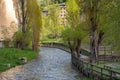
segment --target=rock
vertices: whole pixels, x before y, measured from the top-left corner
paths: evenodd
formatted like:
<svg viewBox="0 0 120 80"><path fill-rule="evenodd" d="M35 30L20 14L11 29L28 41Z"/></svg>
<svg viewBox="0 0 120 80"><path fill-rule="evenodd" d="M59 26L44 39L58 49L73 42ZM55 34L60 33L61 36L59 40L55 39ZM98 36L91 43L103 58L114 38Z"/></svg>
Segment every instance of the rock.
<svg viewBox="0 0 120 80"><path fill-rule="evenodd" d="M8 67L11 67L11 64L7 64Z"/></svg>
<svg viewBox="0 0 120 80"><path fill-rule="evenodd" d="M27 61L28 61L26 57L22 57L18 59L22 61L25 63L27 63Z"/></svg>

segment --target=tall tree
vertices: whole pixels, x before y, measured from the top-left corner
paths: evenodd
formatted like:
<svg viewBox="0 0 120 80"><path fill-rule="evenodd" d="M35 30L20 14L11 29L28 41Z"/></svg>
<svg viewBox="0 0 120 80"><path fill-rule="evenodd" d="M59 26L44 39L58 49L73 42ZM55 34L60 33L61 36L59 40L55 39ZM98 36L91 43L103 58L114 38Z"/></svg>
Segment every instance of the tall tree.
<svg viewBox="0 0 120 80"><path fill-rule="evenodd" d="M38 4L37 0L27 0L28 2L27 7L28 13L29 11L28 17L29 15L29 23L32 27L32 34L33 32L32 39L32 48L34 51L38 51L39 47L40 35L42 24L41 10L40 6Z"/></svg>
<svg viewBox="0 0 120 80"><path fill-rule="evenodd" d="M84 4L84 8L87 20L85 21L88 21L88 25L90 26L90 30L91 42L91 47L92 45L91 50L92 56L97 58L98 56L98 51L97 53L98 49L97 51L98 47L98 42L97 44L98 37L98 33L99 35L98 30L98 22L99 16L98 18L99 12L100 0L90 0L85 2L86 6Z"/></svg>
<svg viewBox="0 0 120 80"><path fill-rule="evenodd" d="M34 51L37 51L38 50L38 46L40 37L40 34L41 24L42 26L41 21L41 9L39 5L38 4L37 0L16 0L16 5L15 3L16 7L16 14L18 18L19 24L19 26L21 26L20 30L22 30L20 31L17 32L19 33L15 36L19 36L20 35L18 42L18 43L23 44L19 46L23 49L28 46L25 45L27 44L29 39L29 42L32 41L32 47ZM20 32L22 31L22 33Z"/></svg>
<svg viewBox="0 0 120 80"><path fill-rule="evenodd" d="M21 27L23 38L22 36L21 47L20 45L21 49L24 49L26 47L25 36L26 38L25 34L26 36L26 31L28 20L28 16L27 15L28 13L26 8L28 7L26 7L27 1L23 0L15 0L17 1L13 0L15 1L16 10L16 14L18 19L19 26Z"/></svg>
<svg viewBox="0 0 120 80"><path fill-rule="evenodd" d="M68 24L67 28L64 29L66 30L64 30L62 35L64 40L66 40L70 48L71 52L72 53L78 57L80 56L80 52L81 48L80 49L81 45L81 42L82 40L85 36L87 34L85 29L85 25L84 24L83 26L84 22L81 17L83 15L80 15L80 10L79 6L76 2L75 0L67 0L67 16Z"/></svg>
<svg viewBox="0 0 120 80"><path fill-rule="evenodd" d="M100 22L102 21L101 20L105 17L100 17L104 14L101 12L106 10L104 9L106 5L110 2L112 1L110 0L105 1L101 0L87 0L89 1L83 0L78 0L80 1L77 3L79 3L81 8L82 8L83 13L85 14L86 22L88 25L89 26L89 30L91 38L91 51L93 58L93 59L97 59L98 57L99 51L98 53L99 46L101 43L103 39L103 37L105 33L103 29L102 28L101 24L104 24ZM75 0L77 1L79 1L77 0Z"/></svg>

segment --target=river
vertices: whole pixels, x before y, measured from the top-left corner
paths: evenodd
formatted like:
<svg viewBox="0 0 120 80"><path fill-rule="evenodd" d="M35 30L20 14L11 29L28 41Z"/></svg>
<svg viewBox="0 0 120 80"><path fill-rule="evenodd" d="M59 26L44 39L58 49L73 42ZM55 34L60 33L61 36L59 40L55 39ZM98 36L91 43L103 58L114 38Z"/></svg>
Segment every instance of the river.
<svg viewBox="0 0 120 80"><path fill-rule="evenodd" d="M14 71L12 75L10 75L10 74L5 77L8 79L4 79L0 78L3 80L88 80L85 77L80 74L77 70L73 69L72 65L71 64L71 55L69 53L59 49L55 48L49 48L43 47L41 48L40 49L40 50L38 58L26 64L21 68L23 69L15 72Z"/></svg>

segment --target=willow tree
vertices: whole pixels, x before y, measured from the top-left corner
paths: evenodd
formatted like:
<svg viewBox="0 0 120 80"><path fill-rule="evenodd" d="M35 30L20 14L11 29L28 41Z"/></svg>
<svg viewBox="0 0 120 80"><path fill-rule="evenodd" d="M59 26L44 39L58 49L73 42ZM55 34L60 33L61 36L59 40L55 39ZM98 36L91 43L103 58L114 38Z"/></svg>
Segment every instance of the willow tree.
<svg viewBox="0 0 120 80"><path fill-rule="evenodd" d="M100 4L100 1L102 0L91 0L87 1L84 1L85 5L83 5L84 7L84 9L86 16L87 19L86 20L88 24L88 26L91 26L89 27L91 39L91 52L93 57L91 58L96 58L97 60L98 54L98 42L99 38L98 40L99 36L98 28L99 16L99 10L100 6L99 8ZM104 35L104 32L101 31L102 34L101 37Z"/></svg>
<svg viewBox="0 0 120 80"><path fill-rule="evenodd" d="M41 9L39 5L38 4L37 0L27 0L28 4L27 2L27 9L29 13L28 15L29 17L29 25L31 26L33 35L32 36L32 48L34 51L38 51L39 46L37 45L39 45L40 37L40 33L42 24L41 15Z"/></svg>
<svg viewBox="0 0 120 80"><path fill-rule="evenodd" d="M78 57L80 56L81 44L82 39L87 35L85 34L87 34L85 29L85 25L82 24L84 24L84 20L80 17L83 15L80 15L81 11L80 13L80 8L78 4L77 4L75 0L67 0L67 18L68 24L67 29L66 27L62 34L64 40L66 40L70 48L71 52L72 53Z"/></svg>
<svg viewBox="0 0 120 80"><path fill-rule="evenodd" d="M90 40L91 44L91 49L92 57L93 59L97 59L98 57L99 52L98 51L99 46L101 43L103 39L105 33L102 26L101 25L103 21L100 20L104 20L104 17L100 17L105 13L103 11L107 10L105 8L105 6L110 2L112 1L110 0L105 0L107 1L99 0L76 0L76 1L79 5L79 6L81 9L83 13L84 15L85 13L85 20L88 25L89 29L90 36L91 38L91 42Z"/></svg>

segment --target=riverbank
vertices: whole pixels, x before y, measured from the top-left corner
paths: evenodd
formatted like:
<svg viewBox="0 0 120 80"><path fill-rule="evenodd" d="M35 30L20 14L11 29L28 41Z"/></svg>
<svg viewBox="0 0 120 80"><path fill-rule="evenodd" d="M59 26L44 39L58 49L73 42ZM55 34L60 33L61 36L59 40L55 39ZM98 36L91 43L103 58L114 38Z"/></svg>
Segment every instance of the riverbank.
<svg viewBox="0 0 120 80"><path fill-rule="evenodd" d="M0 80L10 80L8 79L14 80L18 80L16 79L17 77L17 73L20 72L22 73L23 72L22 69L23 71L22 67L24 66L17 66L15 67L10 69L4 72L0 73ZM21 80L21 78L18 79ZM8 76L9 74L9 78Z"/></svg>
<svg viewBox="0 0 120 80"><path fill-rule="evenodd" d="M30 61L38 56L37 55L37 54L31 50L29 49L23 50L15 48L0 48L0 73L12 68L18 66L18 65L22 65L26 63L26 62L22 61L24 60L19 60L22 58L26 59L27 63L29 61Z"/></svg>

